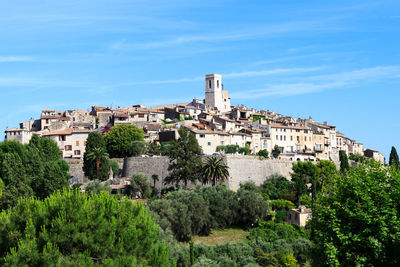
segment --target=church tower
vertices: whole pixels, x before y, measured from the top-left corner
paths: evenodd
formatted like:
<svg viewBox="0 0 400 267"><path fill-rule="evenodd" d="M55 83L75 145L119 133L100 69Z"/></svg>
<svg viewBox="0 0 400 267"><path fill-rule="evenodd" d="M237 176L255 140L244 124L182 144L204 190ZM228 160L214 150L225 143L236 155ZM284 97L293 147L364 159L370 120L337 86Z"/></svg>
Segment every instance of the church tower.
<svg viewBox="0 0 400 267"><path fill-rule="evenodd" d="M227 90L222 90L222 79L220 74L208 74L205 78L205 87L206 85L205 92L205 105L208 107L215 108L219 110L221 112L225 112L230 110L230 99L228 98L228 94Z"/></svg>

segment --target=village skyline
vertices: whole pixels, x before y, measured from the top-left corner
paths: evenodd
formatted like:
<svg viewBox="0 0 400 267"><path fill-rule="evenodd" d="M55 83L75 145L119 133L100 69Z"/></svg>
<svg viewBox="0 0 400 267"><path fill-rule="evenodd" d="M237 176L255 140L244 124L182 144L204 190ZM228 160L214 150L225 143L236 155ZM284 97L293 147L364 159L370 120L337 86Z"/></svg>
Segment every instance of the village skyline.
<svg viewBox="0 0 400 267"><path fill-rule="evenodd" d="M12 128L31 117L39 117L42 109L86 109L95 105L113 107L128 107L134 104L141 104L151 107L163 104L182 103L203 95L204 73L220 73L224 78L224 85L232 97L232 104L274 111L294 118L311 116L318 122L328 121L349 136L355 137L367 147L376 148L388 158L391 146L400 146L397 133L400 129L397 104L399 98L400 72L398 45L399 41L400 18L398 12L399 4L394 1L342 1L331 3L312 1L305 3L277 3L270 1L257 1L252 5L243 5L237 1L208 1L196 2L172 1L167 4L156 0L151 6L143 2L114 1L112 7L105 1L69 1L65 3L43 2L33 6L14 1L2 5L0 25L3 42L0 46L0 87L3 103L1 107L0 129Z"/></svg>

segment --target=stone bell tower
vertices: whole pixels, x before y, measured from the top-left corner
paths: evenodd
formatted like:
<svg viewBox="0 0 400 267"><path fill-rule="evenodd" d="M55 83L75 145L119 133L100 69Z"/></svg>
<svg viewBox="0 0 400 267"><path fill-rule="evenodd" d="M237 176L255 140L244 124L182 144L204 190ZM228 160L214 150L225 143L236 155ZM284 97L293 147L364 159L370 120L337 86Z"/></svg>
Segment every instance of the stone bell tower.
<svg viewBox="0 0 400 267"><path fill-rule="evenodd" d="M206 107L216 108L217 110L221 112L225 112L230 110L230 99L228 98L228 94L227 90L222 90L222 79L220 74L207 74L205 77L205 103Z"/></svg>

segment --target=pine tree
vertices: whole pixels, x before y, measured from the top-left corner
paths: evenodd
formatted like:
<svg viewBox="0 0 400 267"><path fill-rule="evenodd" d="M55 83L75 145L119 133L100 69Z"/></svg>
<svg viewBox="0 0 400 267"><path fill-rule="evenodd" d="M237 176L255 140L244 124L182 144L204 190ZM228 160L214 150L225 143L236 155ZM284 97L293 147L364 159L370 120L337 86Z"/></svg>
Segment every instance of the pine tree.
<svg viewBox="0 0 400 267"><path fill-rule="evenodd" d="M392 147L389 159L389 164L390 166L394 166L396 169L400 169L400 166L399 157L396 150L394 146L392 146Z"/></svg>
<svg viewBox="0 0 400 267"><path fill-rule="evenodd" d="M201 149L195 136L187 128L181 127L178 132L180 136L178 140L173 142L168 154L170 160L170 164L168 170L170 171L170 175L165 179L165 183L175 183L176 186L182 181L186 187L189 180L190 181L197 181L201 179L201 170L202 166L201 153Z"/></svg>

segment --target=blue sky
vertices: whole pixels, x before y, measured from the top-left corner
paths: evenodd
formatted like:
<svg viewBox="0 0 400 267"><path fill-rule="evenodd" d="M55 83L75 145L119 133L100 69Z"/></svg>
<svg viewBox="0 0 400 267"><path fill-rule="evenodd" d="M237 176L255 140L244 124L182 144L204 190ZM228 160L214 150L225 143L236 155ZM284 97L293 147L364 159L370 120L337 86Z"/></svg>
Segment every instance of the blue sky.
<svg viewBox="0 0 400 267"><path fill-rule="evenodd" d="M0 1L0 74L1 106L0 129L17 126L20 121L39 116L42 109L89 109L91 105L128 106L139 103L151 106L189 101L194 97L204 97L204 75L210 73L222 73L225 89L229 90L233 104L244 104L249 107L272 110L295 117L312 117L318 121L333 124L348 137L357 139L367 147L380 150L388 157L392 144L400 150L400 1L394 1L215 1L188 1L70 0L66 1L34 0Z"/></svg>

